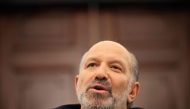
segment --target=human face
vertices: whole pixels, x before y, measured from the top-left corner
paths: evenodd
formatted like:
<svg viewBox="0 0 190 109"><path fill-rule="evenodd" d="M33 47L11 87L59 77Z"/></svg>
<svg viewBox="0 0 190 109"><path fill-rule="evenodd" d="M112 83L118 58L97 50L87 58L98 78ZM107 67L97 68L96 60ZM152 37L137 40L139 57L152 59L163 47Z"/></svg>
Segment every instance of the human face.
<svg viewBox="0 0 190 109"><path fill-rule="evenodd" d="M125 48L115 42L105 41L97 44L92 47L88 52L85 58L84 63L84 64L81 69L80 73L76 78L76 88L79 101L80 102L82 107L80 108L89 109L94 109L98 108L107 109L126 109L127 98L129 89L129 83L131 75L130 76L129 68L131 60L130 57L129 53Z"/></svg>

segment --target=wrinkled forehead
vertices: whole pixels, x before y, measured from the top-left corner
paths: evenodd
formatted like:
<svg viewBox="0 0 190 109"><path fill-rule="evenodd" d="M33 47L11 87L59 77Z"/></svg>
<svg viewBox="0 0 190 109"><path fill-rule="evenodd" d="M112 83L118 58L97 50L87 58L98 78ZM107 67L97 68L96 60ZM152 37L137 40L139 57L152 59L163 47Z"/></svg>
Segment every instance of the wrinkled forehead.
<svg viewBox="0 0 190 109"><path fill-rule="evenodd" d="M124 47L118 43L110 41L104 41L100 42L96 44L89 49L87 57L89 57L89 56L97 54L101 52L101 53L105 53L105 54L110 53L114 53L121 54L119 55L126 59L126 61L130 61L127 63L130 63L131 59L131 57L129 51Z"/></svg>

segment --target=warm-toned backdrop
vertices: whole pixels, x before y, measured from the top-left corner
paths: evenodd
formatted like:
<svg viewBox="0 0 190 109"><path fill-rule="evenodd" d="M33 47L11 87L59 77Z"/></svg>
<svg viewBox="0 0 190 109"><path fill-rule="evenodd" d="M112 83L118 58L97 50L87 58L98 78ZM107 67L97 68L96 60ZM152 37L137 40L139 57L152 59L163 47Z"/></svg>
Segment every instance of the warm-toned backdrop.
<svg viewBox="0 0 190 109"><path fill-rule="evenodd" d="M189 6L184 3L168 3L163 2L159 3L149 2L144 3L134 2L112 2L85 2L77 2L73 0L73 2L49 3L40 2L32 3L34 2L25 3L25 1L16 3L12 2L4 3L5 6L1 5L0 16L0 109L49 109L63 104L74 103L78 103L76 96L74 86L74 79L78 72L78 66L83 53L91 46L97 42L103 40L113 40L119 42L135 54L139 62L141 90L139 95L135 101L133 106L140 106L149 109L190 109L189 102L190 80L190 57L189 59L190 51L190 15Z"/></svg>

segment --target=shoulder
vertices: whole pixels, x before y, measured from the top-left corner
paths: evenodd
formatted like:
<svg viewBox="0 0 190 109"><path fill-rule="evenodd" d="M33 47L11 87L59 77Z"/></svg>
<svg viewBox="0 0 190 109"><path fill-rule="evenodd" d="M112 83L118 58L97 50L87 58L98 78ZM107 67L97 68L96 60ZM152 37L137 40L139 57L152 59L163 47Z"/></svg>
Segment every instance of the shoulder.
<svg viewBox="0 0 190 109"><path fill-rule="evenodd" d="M80 109L81 108L80 104L66 104L68 105L64 105L54 108L55 109Z"/></svg>

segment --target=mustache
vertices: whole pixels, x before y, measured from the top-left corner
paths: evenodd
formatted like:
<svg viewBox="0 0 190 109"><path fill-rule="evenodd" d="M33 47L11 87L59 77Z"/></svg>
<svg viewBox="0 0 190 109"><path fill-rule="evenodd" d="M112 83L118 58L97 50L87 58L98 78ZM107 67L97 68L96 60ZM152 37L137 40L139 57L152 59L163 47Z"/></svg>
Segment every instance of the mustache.
<svg viewBox="0 0 190 109"><path fill-rule="evenodd" d="M112 85L107 81L106 80L94 79L94 80L90 82L87 86L86 92L87 91L90 89L91 85L92 86L96 84L98 84L103 85L111 94L112 90Z"/></svg>

